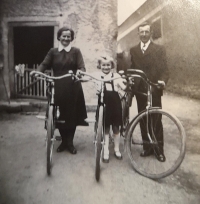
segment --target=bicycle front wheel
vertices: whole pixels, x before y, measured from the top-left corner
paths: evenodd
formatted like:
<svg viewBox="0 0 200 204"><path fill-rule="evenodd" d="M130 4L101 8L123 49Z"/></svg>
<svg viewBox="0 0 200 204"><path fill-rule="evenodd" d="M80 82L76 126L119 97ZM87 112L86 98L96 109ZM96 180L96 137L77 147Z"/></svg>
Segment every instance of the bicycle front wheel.
<svg viewBox="0 0 200 204"><path fill-rule="evenodd" d="M186 145L186 135L183 127L181 123L176 116L173 115L158 108L153 108L146 112L146 111L140 114L131 124L128 131L127 140L127 147L128 155L131 161L132 166L137 172L146 177L154 179L158 179L163 178L171 174L179 167L183 160L185 155ZM158 160L156 156L159 152L165 155L166 160L162 162ZM148 148L151 154L144 157L140 155L143 150Z"/></svg>
<svg viewBox="0 0 200 204"><path fill-rule="evenodd" d="M100 106L99 110L98 119L97 129L96 133L95 148L95 177L98 182L100 178L100 164L101 156L102 144L103 128L103 106Z"/></svg>
<svg viewBox="0 0 200 204"><path fill-rule="evenodd" d="M49 175L51 174L52 166L52 158L53 150L54 140L53 142L54 129L53 112L53 106L50 106L48 111L47 128L47 174Z"/></svg>

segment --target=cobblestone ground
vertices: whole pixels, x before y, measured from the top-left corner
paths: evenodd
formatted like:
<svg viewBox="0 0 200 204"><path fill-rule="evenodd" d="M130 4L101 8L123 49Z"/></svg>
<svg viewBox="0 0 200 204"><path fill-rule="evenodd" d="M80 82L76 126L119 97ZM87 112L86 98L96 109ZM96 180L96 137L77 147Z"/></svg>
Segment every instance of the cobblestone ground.
<svg viewBox="0 0 200 204"><path fill-rule="evenodd" d="M199 171L200 167L200 136L199 138L200 128L199 124L200 118L200 101L190 99L174 95L168 94L163 97L163 108L172 112L181 120L185 128L187 135L187 151L186 156L180 168L172 175L164 179L158 181L154 181L141 176L132 169L130 162L126 153L123 153L123 161L115 160L113 153L113 146L110 147L110 163L101 165L101 178L99 183L96 182L94 175L94 166L93 123L88 127L78 127L76 134L74 143L78 151L78 155L72 155L66 151L62 153L56 153L56 149L60 142L56 142L53 157L54 164L52 174L49 178L46 174L45 133L43 128L44 124L33 115L11 114L0 114L0 204L62 204L66 203L73 204L102 204L107 203L124 204L122 203L130 204L134 203L139 204L149 203L150 204L200 204L200 175ZM132 117L135 113L134 105L131 111ZM88 113L90 118L94 118L94 113ZM121 140L121 150L123 150L123 140Z"/></svg>

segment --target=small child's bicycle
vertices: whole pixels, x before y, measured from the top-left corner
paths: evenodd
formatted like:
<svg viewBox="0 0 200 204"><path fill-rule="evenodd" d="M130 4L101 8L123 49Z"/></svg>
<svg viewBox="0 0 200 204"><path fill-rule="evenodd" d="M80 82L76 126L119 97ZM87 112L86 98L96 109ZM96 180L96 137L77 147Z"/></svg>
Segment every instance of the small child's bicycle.
<svg viewBox="0 0 200 204"><path fill-rule="evenodd" d="M154 179L158 179L163 178L173 173L181 164L184 158L186 150L186 135L183 127L181 123L177 117L170 113L164 110L160 107L152 107L152 86L163 88L159 83L156 84L150 81L146 76L141 70L130 69L126 71L125 77L134 82L134 78L139 77L147 84L148 90L146 95L147 99L147 105L145 110L139 113L132 120L127 122L125 137L126 148L133 167L137 172L146 177ZM144 157L140 155L143 150L143 145L148 145L152 153L151 155ZM158 160L158 155L162 150L160 149L164 149L165 158L167 159L162 162ZM124 110L130 107L125 103L123 110L124 114L124 118L129 118L129 112ZM145 141L144 139L144 134L148 135ZM131 97L128 94L127 97ZM137 93L138 94L144 94L142 93Z"/></svg>
<svg viewBox="0 0 200 204"><path fill-rule="evenodd" d="M95 177L98 182L100 178L100 167L101 157L103 154L103 150L105 138L105 119L106 107L104 101L104 90L105 84L106 82L110 82L114 80L119 79L122 77L120 76L114 77L108 80L102 79L97 78L85 72L81 72L81 70L79 73L80 81L84 81L84 82L88 81L101 82L100 87L98 95L98 101L96 113L96 118L94 126L94 130L95 134L94 134L95 154ZM87 79L81 79L82 76L86 76L89 78Z"/></svg>
<svg viewBox="0 0 200 204"><path fill-rule="evenodd" d="M47 174L50 175L52 170L52 159L53 155L54 141L56 140L60 140L60 137L56 137L54 133L55 130L58 123L62 123L66 122L64 121L59 120L60 113L59 111L59 107L55 105L54 98L55 94L55 90L54 86L55 82L53 81L58 80L67 77L74 77L74 75L72 71L69 71L69 73L62 76L56 77L54 77L50 76L38 71L32 71L30 74L34 76L38 79L40 79L45 81L48 83L47 90L48 99L48 103L45 120L45 129L47 130L46 139L47 159Z"/></svg>

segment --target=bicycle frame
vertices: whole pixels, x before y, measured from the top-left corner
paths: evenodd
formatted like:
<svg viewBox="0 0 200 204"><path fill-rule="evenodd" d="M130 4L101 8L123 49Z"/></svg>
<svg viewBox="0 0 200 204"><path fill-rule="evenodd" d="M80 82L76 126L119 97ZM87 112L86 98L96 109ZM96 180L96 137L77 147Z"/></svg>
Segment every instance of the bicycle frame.
<svg viewBox="0 0 200 204"><path fill-rule="evenodd" d="M139 112L130 122L126 129L125 146L132 165L135 170L142 175L149 178L156 179L163 178L171 174L179 167L183 160L185 155L185 147L186 135L183 127L180 121L172 114L167 111L162 110L162 107L152 107L152 86L156 86L159 88L164 88L164 83L158 81L158 83L152 83L141 70L135 70L127 70L127 75L124 75L124 78L130 80L136 77L141 78L147 85L147 93L144 94L136 91L134 89L132 90L134 94L140 94L144 95L147 103L143 111ZM145 155L143 154L146 149L148 153ZM155 156L156 160L153 159L152 156Z"/></svg>
<svg viewBox="0 0 200 204"><path fill-rule="evenodd" d="M99 113L98 112L99 110L101 105L102 107L103 105L103 125L102 123L103 129L103 138L101 138L102 144L103 146L104 142L105 137L104 139L105 133L105 110L106 106L104 102L104 91L105 83L103 82L101 82L101 91L98 95L98 100L97 111L98 115L96 115L96 120L97 124L98 124ZM94 142L95 144L96 142L96 137Z"/></svg>
<svg viewBox="0 0 200 204"><path fill-rule="evenodd" d="M96 120L94 128L95 132L94 138L95 150L96 165L95 166L95 176L97 181L99 181L100 175L100 165L101 155L103 150L102 146L104 145L105 139L105 118L106 106L104 102L104 93L105 83L122 77L113 77L113 78L108 80L95 78L95 77L91 75L84 72L80 72L80 77L83 76L88 76L89 78L87 81L95 79L94 80L101 82L100 91L100 93L98 93L98 101L96 115ZM80 81L84 81L83 79L80 79Z"/></svg>
<svg viewBox="0 0 200 204"><path fill-rule="evenodd" d="M157 86L161 85L159 83L157 84L154 83L149 80L148 79L145 74L145 73L140 70L129 70L131 69L127 70L128 74L123 78L126 78L128 86L128 92L130 91L131 87L134 83L134 78L139 78L143 80L147 85L147 94L141 93L136 92L136 93L141 94L147 96L147 105L145 110L139 113L138 114L132 121L127 128L128 129L130 128L128 128L137 117L144 112L146 112L146 119L147 117L146 123L146 127L147 133L150 143L154 143L150 135L149 130L149 110L153 108L152 105L152 86ZM121 75L124 74L122 71ZM156 108L161 108L159 107L153 107Z"/></svg>

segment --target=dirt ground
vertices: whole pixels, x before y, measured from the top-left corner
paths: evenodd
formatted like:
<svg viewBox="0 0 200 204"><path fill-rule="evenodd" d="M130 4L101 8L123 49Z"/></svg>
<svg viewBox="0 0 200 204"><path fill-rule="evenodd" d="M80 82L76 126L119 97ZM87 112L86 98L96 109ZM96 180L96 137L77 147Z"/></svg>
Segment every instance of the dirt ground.
<svg viewBox="0 0 200 204"><path fill-rule="evenodd" d="M182 122L187 134L187 150L185 159L179 169L172 175L159 181L155 181L144 177L135 172L131 166L127 153L123 153L123 161L115 160L113 153L113 147L110 148L110 162L107 164L102 163L100 183L97 183L94 176L94 166L93 123L88 127L78 127L76 134L74 143L78 151L77 155L72 155L66 151L62 153L56 153L56 149L60 142L56 142L54 150L54 164L52 174L49 178L46 174L45 133L43 128L44 124L33 115L11 114L1 113L0 118L0 204L62 204L66 203L71 204L112 204L133 204L131 203L140 204L200 204L200 198L200 122L200 101L178 96L179 95L166 94L163 98L163 109L167 110L175 114ZM134 105L131 111L131 116L136 114ZM94 117L94 113L88 113L89 117ZM121 140L121 150L123 150L123 140Z"/></svg>

